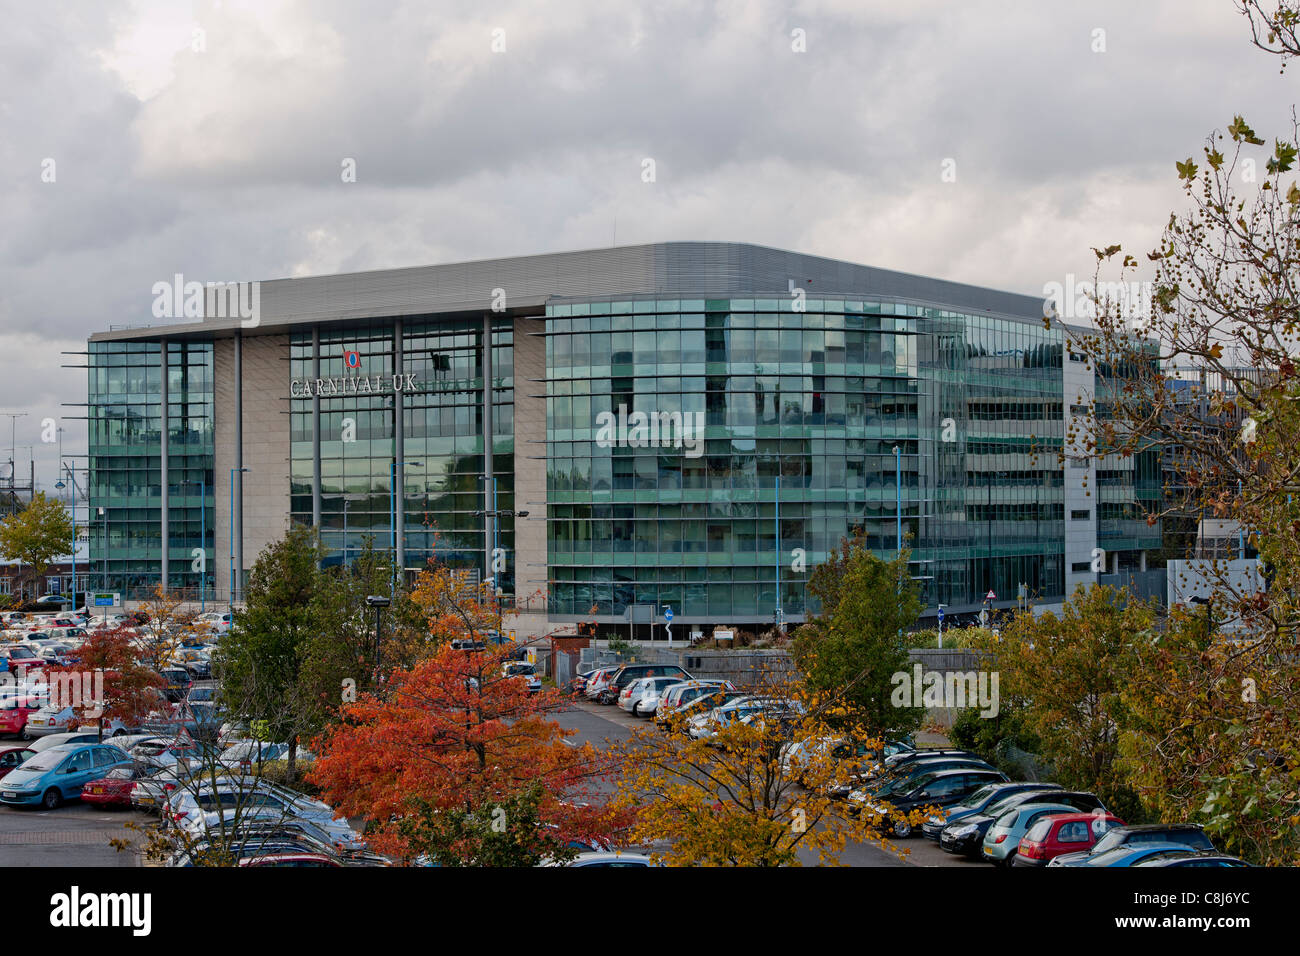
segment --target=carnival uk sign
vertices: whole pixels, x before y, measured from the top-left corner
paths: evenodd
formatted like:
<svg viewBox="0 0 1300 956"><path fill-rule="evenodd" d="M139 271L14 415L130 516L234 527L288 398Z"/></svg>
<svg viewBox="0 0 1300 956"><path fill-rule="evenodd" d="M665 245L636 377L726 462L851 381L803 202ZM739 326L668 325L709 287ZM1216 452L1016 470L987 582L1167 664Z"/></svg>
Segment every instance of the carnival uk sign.
<svg viewBox="0 0 1300 956"><path fill-rule="evenodd" d="M422 389L416 382L413 374L386 376L361 376L357 375L326 379L295 379L291 381L290 394L291 398L302 398L316 396L382 394L417 391Z"/></svg>
<svg viewBox="0 0 1300 956"><path fill-rule="evenodd" d="M290 396L295 399L315 396L391 394L401 392L412 392L420 389L413 374L382 375L366 376L354 374L335 378L293 379L290 385ZM362 355L358 350L343 349L344 363L347 370L360 370L362 363Z"/></svg>

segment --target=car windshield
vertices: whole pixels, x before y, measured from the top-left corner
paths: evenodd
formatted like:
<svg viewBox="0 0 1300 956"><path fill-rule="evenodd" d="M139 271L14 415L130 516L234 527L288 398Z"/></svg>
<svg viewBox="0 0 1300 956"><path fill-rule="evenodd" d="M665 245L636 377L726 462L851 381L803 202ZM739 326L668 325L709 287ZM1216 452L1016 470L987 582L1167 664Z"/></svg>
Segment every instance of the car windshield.
<svg viewBox="0 0 1300 956"><path fill-rule="evenodd" d="M981 787L958 803L955 809L973 809L979 806L997 791L997 787L992 785L988 785Z"/></svg>
<svg viewBox="0 0 1300 956"><path fill-rule="evenodd" d="M1121 829L1113 829L1100 839L1094 846L1092 850L1092 855L1097 855L1114 849L1122 845L1128 835L1128 831Z"/></svg>
<svg viewBox="0 0 1300 956"><path fill-rule="evenodd" d="M49 771L57 767L67 755L66 752L56 752L52 749L35 755L23 764L20 769L27 771Z"/></svg>

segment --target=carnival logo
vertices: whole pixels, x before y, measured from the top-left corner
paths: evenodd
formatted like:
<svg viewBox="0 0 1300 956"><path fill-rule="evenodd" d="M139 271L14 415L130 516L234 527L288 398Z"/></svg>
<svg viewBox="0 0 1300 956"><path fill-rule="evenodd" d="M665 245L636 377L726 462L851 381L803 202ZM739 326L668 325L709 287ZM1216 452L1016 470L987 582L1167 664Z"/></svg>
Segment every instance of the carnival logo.
<svg viewBox="0 0 1300 956"><path fill-rule="evenodd" d="M344 352L345 360L345 364L348 369L359 369L361 364L361 354L357 351L348 350Z"/></svg>

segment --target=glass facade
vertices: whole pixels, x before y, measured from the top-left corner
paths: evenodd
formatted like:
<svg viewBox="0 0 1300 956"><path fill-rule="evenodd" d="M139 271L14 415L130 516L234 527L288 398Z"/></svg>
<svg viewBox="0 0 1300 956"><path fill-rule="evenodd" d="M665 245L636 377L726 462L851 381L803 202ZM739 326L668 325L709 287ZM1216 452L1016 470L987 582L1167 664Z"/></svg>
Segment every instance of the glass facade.
<svg viewBox="0 0 1300 956"><path fill-rule="evenodd" d="M395 320L387 319L320 331L320 378L338 379L354 373L366 376L410 375L417 387L403 393L405 565L418 568L435 555L449 566L486 571L483 510L514 511L513 330L508 317L494 323L492 356L495 505L484 481L482 319L414 317L402 321L402 361L397 369ZM397 456L394 393L321 395L321 534L333 562L353 559L369 537L379 549L392 547L392 479ZM291 400L291 511L294 522L311 525L313 512L313 398L303 394ZM312 333L299 331L290 338L290 377L294 380L314 379ZM507 515L499 521L494 546L514 552L514 520ZM500 588L513 596L514 574L497 575ZM355 368L347 367L349 351L357 354Z"/></svg>
<svg viewBox="0 0 1300 956"><path fill-rule="evenodd" d="M894 554L900 521L929 604L975 605L989 589L1014 596L1021 583L1040 601L1058 600L1064 591L1063 538L1061 335L1036 325L889 302L809 298L800 312L786 299L641 299L601 302L555 302L547 308L548 568L551 613L561 618L622 614L629 605L670 605L681 621L771 621L779 604L787 620L815 611L805 590L809 571L844 537L859 529L882 557ZM703 417L702 453L602 439L599 427L619 412Z"/></svg>
<svg viewBox="0 0 1300 956"><path fill-rule="evenodd" d="M161 518L162 386L161 346L156 342L92 342L89 346L88 377L89 497L91 568L88 586L135 595L151 591L160 580L162 560ZM169 588L200 589L200 573L194 570L194 549L205 548L206 588L213 588L213 367L211 343L170 342L167 349L168 509L168 540Z"/></svg>

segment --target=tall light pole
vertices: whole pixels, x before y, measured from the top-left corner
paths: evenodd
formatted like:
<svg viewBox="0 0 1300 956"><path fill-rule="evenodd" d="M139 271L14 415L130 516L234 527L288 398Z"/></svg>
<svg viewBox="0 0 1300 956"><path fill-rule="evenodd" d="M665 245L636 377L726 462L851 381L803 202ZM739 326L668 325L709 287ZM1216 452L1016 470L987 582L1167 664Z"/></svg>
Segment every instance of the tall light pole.
<svg viewBox="0 0 1300 956"><path fill-rule="evenodd" d="M61 478L54 486L59 489L69 487L70 510L72 521L71 579L71 597L74 610L76 603L76 551L77 545L76 522L76 490L75 477L71 468L68 464L60 459L60 465L68 477L67 485Z"/></svg>
<svg viewBox="0 0 1300 956"><path fill-rule="evenodd" d="M5 417L10 417L11 421L11 488L16 488L16 419L19 417L27 417L28 413L0 413Z"/></svg>
<svg viewBox="0 0 1300 956"><path fill-rule="evenodd" d="M230 468L230 534L229 538L230 558L229 607L232 611L237 592L237 586L235 578L235 554L236 550L234 536L234 493L235 473L240 472L247 472L251 469L246 467Z"/></svg>
<svg viewBox="0 0 1300 956"><path fill-rule="evenodd" d="M424 463L417 461L400 461L394 460L390 465L390 507L389 511L390 523L390 537L391 557L393 569L390 586L391 593L395 595L397 578L399 571L397 557L397 542L396 519L399 502L396 495L396 479L398 467L415 466L420 466Z"/></svg>

